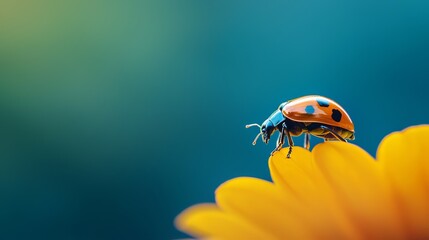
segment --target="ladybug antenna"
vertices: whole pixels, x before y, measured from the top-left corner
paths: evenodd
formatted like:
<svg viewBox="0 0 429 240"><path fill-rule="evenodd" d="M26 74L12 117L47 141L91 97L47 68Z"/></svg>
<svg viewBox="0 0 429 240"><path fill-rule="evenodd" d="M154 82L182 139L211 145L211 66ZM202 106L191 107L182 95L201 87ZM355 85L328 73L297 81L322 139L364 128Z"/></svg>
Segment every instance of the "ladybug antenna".
<svg viewBox="0 0 429 240"><path fill-rule="evenodd" d="M249 128L255 126L261 128L261 126L259 124L255 123L251 124L249 124L244 127ZM253 142L251 143L254 145L256 145L256 142L259 137L262 133L261 132L257 134Z"/></svg>
<svg viewBox="0 0 429 240"><path fill-rule="evenodd" d="M261 131L260 134L259 132L252 143L252 145L256 145L256 142L260 135L261 135Z"/></svg>
<svg viewBox="0 0 429 240"><path fill-rule="evenodd" d="M258 124L256 123L252 123L254 124L249 124L244 127L249 128L255 126L260 128L261 126Z"/></svg>

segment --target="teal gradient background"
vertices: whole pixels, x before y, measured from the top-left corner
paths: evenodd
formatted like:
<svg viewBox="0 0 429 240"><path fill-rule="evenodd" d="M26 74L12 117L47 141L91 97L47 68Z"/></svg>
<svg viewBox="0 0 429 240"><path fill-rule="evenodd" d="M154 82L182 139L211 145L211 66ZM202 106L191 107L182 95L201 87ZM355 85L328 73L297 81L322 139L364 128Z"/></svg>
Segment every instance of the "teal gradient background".
<svg viewBox="0 0 429 240"><path fill-rule="evenodd" d="M192 204L213 201L216 187L228 179L239 176L250 176L269 179L267 159L275 143L250 145L258 130L244 128L245 124L263 121L281 102L304 95L319 94L335 99L348 111L356 126L356 143L374 156L379 142L387 134L415 124L428 123L429 35L429 2L416 0L342 1L335 0L275 1L134 1L64 0L19 1L1 0L0 8L0 239L173 239L187 236L174 229L173 220L178 213ZM302 137L298 137L295 144L302 145ZM313 145L321 141L313 139Z"/></svg>

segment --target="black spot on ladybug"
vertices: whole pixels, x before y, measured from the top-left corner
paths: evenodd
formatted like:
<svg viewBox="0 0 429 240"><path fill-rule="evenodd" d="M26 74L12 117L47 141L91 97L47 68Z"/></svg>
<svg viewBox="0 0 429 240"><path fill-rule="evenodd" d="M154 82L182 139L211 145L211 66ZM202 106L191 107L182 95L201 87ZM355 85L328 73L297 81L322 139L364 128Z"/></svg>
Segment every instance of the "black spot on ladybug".
<svg viewBox="0 0 429 240"><path fill-rule="evenodd" d="M340 111L336 109L334 109L332 110L332 114L331 116L334 121L339 122L341 121L342 115Z"/></svg>
<svg viewBox="0 0 429 240"><path fill-rule="evenodd" d="M326 100L321 98L317 98L316 100L319 105L319 106L324 107L329 107L329 102Z"/></svg>
<svg viewBox="0 0 429 240"><path fill-rule="evenodd" d="M314 112L315 111L313 106L309 105L307 107L306 105L305 112L308 114L313 114Z"/></svg>

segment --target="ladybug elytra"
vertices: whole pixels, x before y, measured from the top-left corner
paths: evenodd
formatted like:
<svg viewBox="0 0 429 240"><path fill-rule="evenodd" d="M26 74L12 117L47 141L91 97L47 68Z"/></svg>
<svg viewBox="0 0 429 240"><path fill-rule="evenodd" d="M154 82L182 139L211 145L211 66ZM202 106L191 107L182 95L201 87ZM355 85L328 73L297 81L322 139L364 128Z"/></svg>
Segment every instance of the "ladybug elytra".
<svg viewBox="0 0 429 240"><path fill-rule="evenodd" d="M310 149L310 135L322 138L326 141L333 140L346 141L355 139L354 130L354 125L351 119L347 113L339 104L328 98L316 95L311 95L294 99L283 103L260 125L255 123L246 125L246 128L256 126L260 128L259 132L253 142L253 146L261 135L263 142L268 143L272 134L276 131L280 133L277 140L276 147L272 152L271 155L282 148L284 142L284 138L287 137L289 145L289 151L286 157L290 158L294 144L291 136L298 136L304 133L304 148Z"/></svg>

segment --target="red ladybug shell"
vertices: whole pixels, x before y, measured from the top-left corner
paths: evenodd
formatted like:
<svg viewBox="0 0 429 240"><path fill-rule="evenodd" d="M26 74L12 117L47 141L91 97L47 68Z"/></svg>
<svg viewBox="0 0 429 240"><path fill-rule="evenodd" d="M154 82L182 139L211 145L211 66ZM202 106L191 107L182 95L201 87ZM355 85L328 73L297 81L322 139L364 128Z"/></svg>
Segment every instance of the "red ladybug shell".
<svg viewBox="0 0 429 240"><path fill-rule="evenodd" d="M314 95L297 98L289 101L283 106L282 111L283 115L288 118L294 121L301 122L313 122L325 124L332 126L338 127L354 132L354 125L351 119L347 113L339 104L328 98L322 96Z"/></svg>

